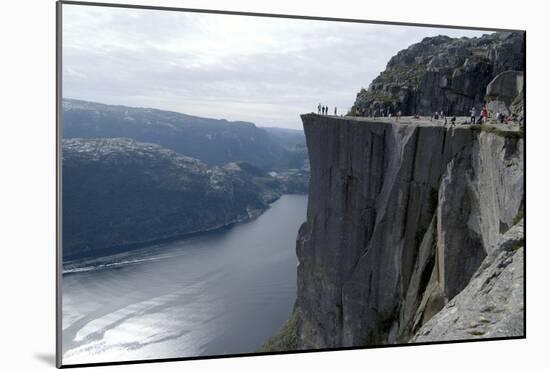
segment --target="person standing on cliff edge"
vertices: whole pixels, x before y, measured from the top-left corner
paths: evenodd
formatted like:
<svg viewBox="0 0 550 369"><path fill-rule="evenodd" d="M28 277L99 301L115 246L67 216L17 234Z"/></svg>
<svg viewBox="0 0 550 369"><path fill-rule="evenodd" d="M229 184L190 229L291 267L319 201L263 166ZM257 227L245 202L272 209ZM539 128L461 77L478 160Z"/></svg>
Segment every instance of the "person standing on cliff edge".
<svg viewBox="0 0 550 369"><path fill-rule="evenodd" d="M475 124L476 123L475 119L476 115L476 111L475 107L472 107L471 111L470 109L470 122L471 124Z"/></svg>
<svg viewBox="0 0 550 369"><path fill-rule="evenodd" d="M318 107L318 113L320 116L321 112L321 105L319 102Z"/></svg>
<svg viewBox="0 0 550 369"><path fill-rule="evenodd" d="M334 110L334 114L336 117L337 113L337 108L335 105Z"/></svg>

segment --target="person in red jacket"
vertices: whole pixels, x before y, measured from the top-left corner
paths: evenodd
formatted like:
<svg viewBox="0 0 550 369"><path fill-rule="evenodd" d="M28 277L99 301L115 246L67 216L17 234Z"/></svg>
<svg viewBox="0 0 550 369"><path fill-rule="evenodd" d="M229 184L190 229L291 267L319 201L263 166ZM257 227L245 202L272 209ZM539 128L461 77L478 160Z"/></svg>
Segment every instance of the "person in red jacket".
<svg viewBox="0 0 550 369"><path fill-rule="evenodd" d="M488 120L488 110L486 105L484 105L482 112L483 121L485 124Z"/></svg>

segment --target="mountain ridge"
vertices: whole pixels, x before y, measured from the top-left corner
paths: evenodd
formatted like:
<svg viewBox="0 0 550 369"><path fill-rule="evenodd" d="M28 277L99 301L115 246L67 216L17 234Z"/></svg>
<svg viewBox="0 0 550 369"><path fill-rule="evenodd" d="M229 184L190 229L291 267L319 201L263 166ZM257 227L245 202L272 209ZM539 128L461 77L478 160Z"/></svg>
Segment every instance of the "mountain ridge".
<svg viewBox="0 0 550 369"><path fill-rule="evenodd" d="M431 115L435 112L443 112L447 115L467 116L473 106L479 112L486 101L486 87L493 78L505 71L523 71L525 67L525 32L497 32L474 38L453 38L446 36L428 37L400 51L389 60L384 71L371 82L367 89L361 89L357 95L352 110L353 114L373 116L389 112L395 115L399 110L404 115Z"/></svg>
<svg viewBox="0 0 550 369"><path fill-rule="evenodd" d="M280 138L249 122L207 118L159 109L130 107L122 105L112 105L73 99L63 99L62 129L64 138L103 138L126 137L140 141L162 145L183 155L193 157L212 165L221 165L236 161L246 161L263 169L290 169L289 164L294 169L301 169L307 161L307 153L304 149L301 153L290 150Z"/></svg>

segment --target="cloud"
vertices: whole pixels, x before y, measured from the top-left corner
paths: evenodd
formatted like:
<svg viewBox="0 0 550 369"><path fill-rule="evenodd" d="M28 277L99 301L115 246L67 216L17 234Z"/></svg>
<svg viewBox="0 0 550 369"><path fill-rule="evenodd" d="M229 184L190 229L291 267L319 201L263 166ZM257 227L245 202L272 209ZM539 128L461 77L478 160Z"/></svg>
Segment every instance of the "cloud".
<svg viewBox="0 0 550 369"><path fill-rule="evenodd" d="M390 57L400 50L428 36L443 34L455 37L466 36L480 36L483 32L428 28L225 15L63 5L63 96L107 103L160 108L196 115L237 120L251 121L259 125L301 128L299 114L311 111L321 102L344 113L353 103L356 93L382 71Z"/></svg>

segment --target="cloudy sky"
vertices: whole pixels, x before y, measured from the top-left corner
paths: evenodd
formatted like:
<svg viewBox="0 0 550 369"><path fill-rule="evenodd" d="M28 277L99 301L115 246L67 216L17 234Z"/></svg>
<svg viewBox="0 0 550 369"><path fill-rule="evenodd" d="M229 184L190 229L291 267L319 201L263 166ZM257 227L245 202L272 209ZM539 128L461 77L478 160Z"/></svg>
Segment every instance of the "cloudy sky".
<svg viewBox="0 0 550 369"><path fill-rule="evenodd" d="M262 126L301 128L299 114L314 111L319 103L329 105L331 113L336 105L343 114L353 104L356 93L382 71L390 57L400 50L426 37L442 34L452 36L480 36L485 32L428 28L239 16L69 5L63 5L63 94L65 98L75 98L105 103L164 109L200 116L250 121Z"/></svg>

